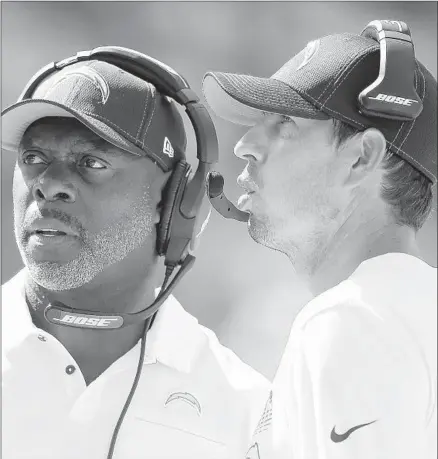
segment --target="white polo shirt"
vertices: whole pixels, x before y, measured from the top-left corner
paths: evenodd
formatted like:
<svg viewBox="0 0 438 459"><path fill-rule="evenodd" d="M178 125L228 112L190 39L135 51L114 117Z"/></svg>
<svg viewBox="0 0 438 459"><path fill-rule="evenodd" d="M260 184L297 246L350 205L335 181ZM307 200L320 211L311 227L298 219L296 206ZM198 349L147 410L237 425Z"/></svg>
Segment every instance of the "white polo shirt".
<svg viewBox="0 0 438 459"><path fill-rule="evenodd" d="M236 355L219 343L214 333L202 326L180 306L174 297L170 297L162 306L148 335L145 360L141 379L119 433L113 459L242 459L269 392L269 384L265 378L239 360ZM77 364L61 343L51 335L33 326L23 292L23 270L2 287L3 368L2 383L2 439L3 459L105 459L114 428L133 382L139 358L139 343L107 369L107 370L87 387Z"/></svg>
<svg viewBox="0 0 438 459"><path fill-rule="evenodd" d="M246 458L254 459L437 459L437 270L416 258L402 253L392 253L364 261L348 280L318 296L305 306L294 321L286 348L274 381L272 401L268 403Z"/></svg>

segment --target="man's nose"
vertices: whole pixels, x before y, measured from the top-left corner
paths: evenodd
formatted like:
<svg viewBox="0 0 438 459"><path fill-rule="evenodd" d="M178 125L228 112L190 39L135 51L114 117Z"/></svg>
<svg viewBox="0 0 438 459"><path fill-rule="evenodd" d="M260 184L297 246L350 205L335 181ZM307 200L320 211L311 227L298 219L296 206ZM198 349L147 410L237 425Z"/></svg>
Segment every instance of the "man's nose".
<svg viewBox="0 0 438 459"><path fill-rule="evenodd" d="M33 187L33 195L36 201L43 201L52 202L60 200L69 203L75 202L77 193L75 188L73 185L70 177L71 175L67 165L52 163L40 176Z"/></svg>
<svg viewBox="0 0 438 459"><path fill-rule="evenodd" d="M260 162L263 160L263 155L260 149L252 142L244 136L239 140L234 149L234 154L239 158L243 159L247 161Z"/></svg>

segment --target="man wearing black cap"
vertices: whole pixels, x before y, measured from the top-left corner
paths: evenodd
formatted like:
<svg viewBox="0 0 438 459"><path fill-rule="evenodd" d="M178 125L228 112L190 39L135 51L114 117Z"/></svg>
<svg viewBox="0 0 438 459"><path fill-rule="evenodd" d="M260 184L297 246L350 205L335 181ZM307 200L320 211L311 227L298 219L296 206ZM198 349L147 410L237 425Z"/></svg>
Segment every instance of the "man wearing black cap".
<svg viewBox="0 0 438 459"><path fill-rule="evenodd" d="M160 308L148 332L144 354L145 320L124 327L107 330L119 313L134 313L154 302L160 264L156 249L156 226L160 221L167 181L177 161L185 157L186 138L183 122L173 102L156 90L155 86L107 62L90 60L68 65L43 79L36 87L32 96L7 108L2 114L2 147L18 154L13 185L15 234L25 268L2 288L3 359L2 390L2 457L6 459L104 459L108 457L123 459L202 459L226 459L242 457L262 409L268 391L265 379L220 345L214 334L203 327L170 296ZM69 311L48 321L45 313L48 306L60 303ZM135 378L137 386L130 404L126 405ZM90 310L91 315L73 311Z"/></svg>
<svg viewBox="0 0 438 459"><path fill-rule="evenodd" d="M235 147L235 154L248 162L237 182L247 191L237 205L249 214L248 231L255 241L287 255L297 275L305 280L316 297L300 311L292 326L290 336L275 379L273 392L247 454L248 459L272 458L297 459L436 459L436 334L437 285L436 270L421 260L415 237L432 210L432 189L437 177L437 81L415 57L407 26L397 21L375 21L361 35L339 34L313 40L270 78L215 72L206 73L202 87L208 103L219 116L250 128Z"/></svg>

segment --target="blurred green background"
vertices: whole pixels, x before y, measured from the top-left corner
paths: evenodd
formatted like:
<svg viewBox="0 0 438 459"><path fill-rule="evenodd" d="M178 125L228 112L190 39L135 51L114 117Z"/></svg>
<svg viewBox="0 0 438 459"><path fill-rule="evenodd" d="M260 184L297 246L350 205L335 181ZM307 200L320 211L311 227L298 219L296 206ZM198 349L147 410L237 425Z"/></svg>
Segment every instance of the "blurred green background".
<svg viewBox="0 0 438 459"><path fill-rule="evenodd" d="M115 45L133 48L167 63L187 78L194 90L201 94L201 80L207 70L217 70L269 76L310 41L320 36L338 32L359 33L368 22L375 19L397 19L407 22L411 28L417 57L437 77L437 2L116 2L2 2L2 109L14 102L30 77L41 67L54 60L60 60L81 51L104 45ZM243 359L269 377L274 373L292 321L297 312L309 297L308 291L294 279L294 272L286 257L255 244L248 236L244 225L212 214L197 254L197 263L178 288L175 295L189 312L195 315L201 323L213 329L224 344L229 346ZM14 155L4 152L2 156L2 284L23 266L14 241L11 190ZM235 144L245 130L214 117L219 137L221 158L218 169L225 175L228 196L235 201L240 194L235 180L245 164L231 154ZM436 266L437 251L436 232L436 212L418 235L423 255L427 262ZM189 161L195 159L193 134L189 140Z"/></svg>

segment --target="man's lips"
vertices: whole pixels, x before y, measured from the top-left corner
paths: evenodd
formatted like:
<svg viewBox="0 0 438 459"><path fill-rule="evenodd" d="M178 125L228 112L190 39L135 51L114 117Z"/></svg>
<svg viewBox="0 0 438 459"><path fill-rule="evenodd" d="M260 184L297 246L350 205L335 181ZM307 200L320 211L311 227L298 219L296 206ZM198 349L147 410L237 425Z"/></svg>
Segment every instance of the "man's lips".
<svg viewBox="0 0 438 459"><path fill-rule="evenodd" d="M79 235L77 231L72 229L72 228L61 221L56 219L43 218L34 220L27 230L31 235L35 234L49 237L58 236L67 236L78 237Z"/></svg>
<svg viewBox="0 0 438 459"><path fill-rule="evenodd" d="M243 179L240 175L237 180L238 186L244 189L247 193L247 194L251 194L257 191L257 189L258 189L256 185L252 180L248 179Z"/></svg>

